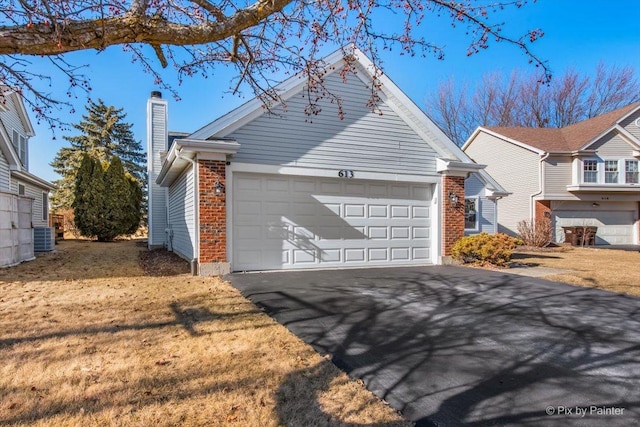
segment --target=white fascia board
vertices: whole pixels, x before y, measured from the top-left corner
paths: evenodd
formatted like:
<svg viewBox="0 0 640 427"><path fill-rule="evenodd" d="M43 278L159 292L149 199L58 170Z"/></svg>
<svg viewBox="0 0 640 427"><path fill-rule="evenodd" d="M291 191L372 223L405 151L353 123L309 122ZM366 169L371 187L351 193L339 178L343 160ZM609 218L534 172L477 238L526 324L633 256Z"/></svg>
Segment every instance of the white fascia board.
<svg viewBox="0 0 640 427"><path fill-rule="evenodd" d="M381 95L386 95L383 99L392 110L400 117L427 143L436 151L439 156L446 157L454 156L463 161L466 160L471 162L471 159L454 143L444 133L390 78L383 72L381 75L377 77L381 85ZM364 83L370 83L376 69L370 59L359 50L355 49L353 54L357 55L359 65L367 74L369 81ZM398 103L405 107L409 111L409 115L401 108L396 104ZM426 133L425 130L431 134Z"/></svg>
<svg viewBox="0 0 640 427"><path fill-rule="evenodd" d="M45 190L52 191L56 189L55 185L37 176L25 171L19 171L15 170L11 172L11 176L15 178L20 180L25 181L40 188Z"/></svg>
<svg viewBox="0 0 640 427"><path fill-rule="evenodd" d="M615 130L619 133L621 137L627 141L630 145L637 150L640 149L640 140L633 135L628 131L620 125L616 125Z"/></svg>
<svg viewBox="0 0 640 427"><path fill-rule="evenodd" d="M484 169L477 171L477 174L481 180L485 185L485 191L487 196L494 197L505 197L512 194L503 187Z"/></svg>
<svg viewBox="0 0 640 427"><path fill-rule="evenodd" d="M474 140L479 133L487 130L481 127L477 127L465 142L461 147L461 149L464 153L468 147Z"/></svg>
<svg viewBox="0 0 640 427"><path fill-rule="evenodd" d="M463 145L463 149L467 148L471 141L479 132L483 132L493 136L504 141L542 156L542 155L546 154L546 151L542 150L508 137L499 133L495 132L483 127L479 127L470 138L468 142Z"/></svg>
<svg viewBox="0 0 640 427"><path fill-rule="evenodd" d="M616 125L614 125L609 127L595 137L590 140L585 144L575 151L578 151L589 150L589 147L598 141L609 133L615 130Z"/></svg>
<svg viewBox="0 0 640 427"><path fill-rule="evenodd" d="M234 140L212 140L181 139L175 140L163 163L155 183L165 187L169 186L182 171L190 162L185 158L192 159L198 156L202 158L215 158L217 160L224 158L228 155L236 154L241 145Z"/></svg>
<svg viewBox="0 0 640 427"><path fill-rule="evenodd" d="M235 173L252 173L282 175L304 176L326 178L338 178L338 171L334 168L312 168L292 166L269 165L265 165L246 163L241 163L231 162L227 169ZM431 183L438 183L441 177L438 175L420 175L391 173L360 171L354 169L354 179L361 180L366 180L396 182Z"/></svg>
<svg viewBox="0 0 640 427"><path fill-rule="evenodd" d="M260 98L256 97L213 121L189 135L189 139L199 139L204 140L214 137L224 137L240 127L250 122L263 114L268 112ZM300 73L297 73L275 86L273 90L277 93L282 100L286 101L303 88L308 79ZM346 53L345 48L340 48L321 60L325 63L325 76L334 72L338 69L338 65L342 62ZM357 57L360 59L365 56L357 49L353 49L354 54L358 53ZM279 105L279 103L275 103L268 108L273 108Z"/></svg>
<svg viewBox="0 0 640 427"><path fill-rule="evenodd" d="M20 160L17 154L5 129L5 126L0 126L0 150L4 155L8 162L10 170L21 170L22 168Z"/></svg>
<svg viewBox="0 0 640 427"><path fill-rule="evenodd" d="M18 108L17 112L23 124L26 136L31 137L35 136L35 132L28 114L25 107L23 99L21 95L15 91L10 95L14 97L14 101Z"/></svg>
<svg viewBox="0 0 640 427"><path fill-rule="evenodd" d="M475 163L462 162L456 159L438 158L436 160L436 170L438 173L455 176L465 176L469 174L474 172L478 172L484 169L487 166Z"/></svg>
<svg viewBox="0 0 640 427"><path fill-rule="evenodd" d="M639 102L638 106L623 116L619 118L616 122L616 124L618 124L623 121L627 118L635 113L639 110L640 110L640 104Z"/></svg>

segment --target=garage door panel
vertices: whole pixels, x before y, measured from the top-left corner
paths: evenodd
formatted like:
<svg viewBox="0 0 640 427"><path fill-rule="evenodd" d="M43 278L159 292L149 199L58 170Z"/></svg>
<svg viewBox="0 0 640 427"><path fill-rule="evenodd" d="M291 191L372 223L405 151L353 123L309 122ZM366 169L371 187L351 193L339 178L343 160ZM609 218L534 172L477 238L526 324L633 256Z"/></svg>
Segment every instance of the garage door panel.
<svg viewBox="0 0 640 427"><path fill-rule="evenodd" d="M345 265L352 266L424 264L429 261L429 241L431 187L426 185L372 182L357 182L335 179L299 177L277 177L249 173L234 175L233 198L234 210L232 244L233 248L233 266L235 270L281 269ZM412 195L427 196L423 199L411 199ZM243 231L242 227L249 227L249 231ZM259 234L255 227L262 229Z"/></svg>
<svg viewBox="0 0 640 427"><path fill-rule="evenodd" d="M560 242L564 241L564 232L562 227L584 226L597 227L596 240L596 244L633 244L633 233L634 215L634 211L615 211L595 210L590 212L582 211L554 211L554 215L556 227L556 241Z"/></svg>

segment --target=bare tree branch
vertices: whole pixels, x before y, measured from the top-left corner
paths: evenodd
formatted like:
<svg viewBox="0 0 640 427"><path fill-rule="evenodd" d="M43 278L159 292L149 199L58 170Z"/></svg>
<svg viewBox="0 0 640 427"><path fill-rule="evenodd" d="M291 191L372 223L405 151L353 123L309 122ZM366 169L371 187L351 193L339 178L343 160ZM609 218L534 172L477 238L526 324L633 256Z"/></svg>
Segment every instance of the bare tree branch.
<svg viewBox="0 0 640 427"><path fill-rule="evenodd" d="M547 65L529 47L543 33L537 29L518 34L505 34L502 24L493 17L505 8L520 9L528 0L34 0L8 0L0 6L0 56L49 57L64 74L70 74L72 88L84 86L73 81L80 78L62 58L65 53L91 49L102 50L118 44L154 78L154 82L177 96L177 92L163 82L157 67L173 67L178 73L178 79L198 73L207 77L215 73L217 65L223 63L235 67L237 75L230 85L234 93L247 86L267 104L281 100L273 90L272 76L280 72L305 74L315 93L308 98L310 112L316 111L316 96L330 96L322 87L322 66L318 59L325 45L359 47L370 57L380 73L382 66L379 50L399 49L401 54L444 57L444 47L417 35L417 29L427 25L426 18L449 19L454 26L462 26L469 37L468 54L474 54L489 47L491 41L499 42L518 47L529 61L542 69L543 81L549 77ZM44 93L27 69L10 67L0 68L0 82L6 85L17 85L34 96L34 106ZM371 85L370 109L377 110L379 103L377 74ZM50 108L57 104L44 96L40 103ZM344 76L355 71L347 65L342 72Z"/></svg>

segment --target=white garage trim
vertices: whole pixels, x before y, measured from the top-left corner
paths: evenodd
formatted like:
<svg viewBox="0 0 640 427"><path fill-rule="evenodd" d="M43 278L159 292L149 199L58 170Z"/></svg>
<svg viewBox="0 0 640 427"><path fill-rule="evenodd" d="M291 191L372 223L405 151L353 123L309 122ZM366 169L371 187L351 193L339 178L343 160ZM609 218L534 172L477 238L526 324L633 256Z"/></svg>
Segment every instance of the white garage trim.
<svg viewBox="0 0 640 427"><path fill-rule="evenodd" d="M234 220L228 222L229 250L233 271L249 270L362 267L369 266L430 264L437 246L432 235L433 219L432 200L435 186L424 183L390 182L272 174L238 173L232 175L231 188L227 195L233 213L227 217Z"/></svg>
<svg viewBox="0 0 640 427"><path fill-rule="evenodd" d="M593 226L598 227L596 235L596 244L635 244L638 240L637 225L638 217L637 208L635 208L635 203L623 204L621 203L609 206L602 204L594 207L590 210L585 210L583 204L577 204L570 206L565 205L562 209L553 209L553 222L555 227L556 241L561 242L565 241L562 226Z"/></svg>
<svg viewBox="0 0 640 427"><path fill-rule="evenodd" d="M230 162L232 163L226 168L229 173L240 172L286 175L338 178L339 168L331 169L269 165ZM399 174L379 172L373 172L354 170L354 178L362 180L370 180L394 182L436 183L440 182L440 175L425 175ZM227 175L229 183L231 176Z"/></svg>

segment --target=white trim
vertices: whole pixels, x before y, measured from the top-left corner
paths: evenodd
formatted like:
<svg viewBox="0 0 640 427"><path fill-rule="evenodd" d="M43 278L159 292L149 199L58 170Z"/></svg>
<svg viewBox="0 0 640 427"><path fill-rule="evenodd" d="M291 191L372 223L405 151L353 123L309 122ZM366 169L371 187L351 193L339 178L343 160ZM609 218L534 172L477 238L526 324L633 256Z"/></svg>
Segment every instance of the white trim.
<svg viewBox="0 0 640 427"><path fill-rule="evenodd" d="M461 146L462 151L466 151L466 150L480 132L483 132L524 149L528 150L540 155L545 155L546 151L536 148L511 138L505 136L499 133L490 130L481 126L476 129L462 147Z"/></svg>
<svg viewBox="0 0 640 427"><path fill-rule="evenodd" d="M187 164L187 159L191 159L195 158L207 160L214 160L225 161L227 155L236 153L241 146L234 140L220 140L210 141L187 139L176 139L163 162L155 182L161 186L169 186L180 174Z"/></svg>
<svg viewBox="0 0 640 427"><path fill-rule="evenodd" d="M17 106L18 110L17 112L18 116L22 122L26 136L31 137L35 135L35 132L28 114L26 110L22 96L18 94L14 89L9 95L14 97L14 102Z"/></svg>
<svg viewBox="0 0 640 427"><path fill-rule="evenodd" d="M15 170L11 170L11 176L34 185L41 189L46 189L47 191L51 191L56 189L55 185L37 176L25 171Z"/></svg>
<svg viewBox="0 0 640 427"><path fill-rule="evenodd" d="M245 163L231 163L225 169L226 187L226 207L227 223L226 227L227 237L227 261L230 265L231 271L235 271L233 255L233 219L234 173L245 173L305 176L338 178L335 170L316 169L249 164ZM431 212L430 237L430 261L434 266L442 263L441 255L442 251L441 232L440 228L442 215L439 205L439 195L441 187L441 176L424 176L378 173L370 180L380 180L407 183L424 183L431 184Z"/></svg>
<svg viewBox="0 0 640 427"><path fill-rule="evenodd" d="M229 164L225 169L225 181L226 185L225 194L226 220L226 260L229 264L232 272L235 271L234 265L233 254L233 198L234 194L233 187L233 171Z"/></svg>
<svg viewBox="0 0 640 427"><path fill-rule="evenodd" d="M431 222L431 263L434 265L442 264L442 244L441 237L442 215L442 210L439 205L439 201L442 200L441 193L443 186L440 180L433 185L431 205L431 216L433 220Z"/></svg>
<svg viewBox="0 0 640 427"><path fill-rule="evenodd" d="M617 119L615 123L607 128L602 132L582 146L581 149L586 149L591 145L592 145L611 132L616 131L621 134L620 129L625 130L618 124L622 121L627 117L634 113L640 109L640 105L634 109L630 112L622 117ZM636 140L632 136L632 140ZM626 136L626 130L624 135Z"/></svg>
<svg viewBox="0 0 640 427"><path fill-rule="evenodd" d="M238 163L232 162L226 169L236 172L243 172L265 174L272 174L289 175L339 178L338 174L339 169L335 168L329 169L298 167L270 165L262 165L246 163ZM354 179L371 180L394 182L436 183L440 181L440 177L436 175L418 175L376 172L359 171L354 169Z"/></svg>
<svg viewBox="0 0 640 427"><path fill-rule="evenodd" d="M454 143L441 130L387 75L383 73L376 77L381 84L380 95L383 101L411 128L420 136L422 140L443 157L456 156L457 160L470 163L471 159ZM267 112L260 99L255 98L250 101L222 116L191 134L189 138L203 140L228 136L235 130ZM376 72L375 66L363 52L356 48L349 48L351 52L341 48L324 58L326 76L338 71L344 62L345 54L350 54L357 59L355 64L361 72L353 75L366 84L370 84ZM274 89L285 102L306 84L307 79L297 74L277 85ZM268 107L273 108L276 104Z"/></svg>
<svg viewBox="0 0 640 427"><path fill-rule="evenodd" d="M458 161L454 159L440 158L436 158L436 171L439 173L450 176L456 176L467 177L471 173L480 171L487 166L475 163L470 163Z"/></svg>
<svg viewBox="0 0 640 427"><path fill-rule="evenodd" d="M41 198L42 206L42 216L41 220L48 223L49 219L49 192L47 191L42 191L42 200ZM45 204L45 200L46 198L46 202Z"/></svg>
<svg viewBox="0 0 640 427"><path fill-rule="evenodd" d="M633 146L631 147L637 150L640 149L640 140L639 140L632 134L624 128L618 124L615 126L615 130L620 134L621 138L627 141L626 142Z"/></svg>

